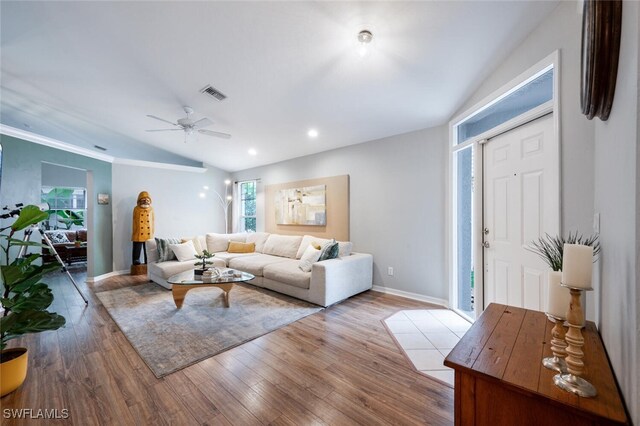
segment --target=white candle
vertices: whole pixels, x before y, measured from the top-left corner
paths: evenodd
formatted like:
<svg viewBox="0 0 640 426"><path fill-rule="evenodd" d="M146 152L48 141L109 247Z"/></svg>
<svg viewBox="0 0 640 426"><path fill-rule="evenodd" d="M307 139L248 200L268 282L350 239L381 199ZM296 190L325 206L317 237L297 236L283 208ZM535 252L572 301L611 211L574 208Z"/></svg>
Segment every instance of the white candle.
<svg viewBox="0 0 640 426"><path fill-rule="evenodd" d="M564 244L563 255L562 280L563 284L578 288L590 289L592 286L593 248L589 246L574 244Z"/></svg>
<svg viewBox="0 0 640 426"><path fill-rule="evenodd" d="M566 319L570 303L571 298L569 289L561 286L562 275L562 271L549 271L548 276L548 305L547 312L554 316L562 319Z"/></svg>

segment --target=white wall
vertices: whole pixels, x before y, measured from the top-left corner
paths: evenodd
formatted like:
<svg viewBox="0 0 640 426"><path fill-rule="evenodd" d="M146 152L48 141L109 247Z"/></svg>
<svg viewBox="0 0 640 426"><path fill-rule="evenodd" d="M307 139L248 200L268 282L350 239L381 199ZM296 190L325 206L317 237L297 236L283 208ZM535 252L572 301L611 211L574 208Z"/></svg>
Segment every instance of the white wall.
<svg viewBox="0 0 640 426"><path fill-rule="evenodd" d="M630 412L635 424L640 424L640 350L637 345L640 338L640 195L640 156L639 107L639 37L640 7L636 1L624 1L623 6L623 20L619 68L614 102L610 117L605 123L595 118L595 210L600 213L600 238L602 248L600 290L600 321L599 328Z"/></svg>
<svg viewBox="0 0 640 426"><path fill-rule="evenodd" d="M448 299L445 252L445 235L447 140L447 128L442 126L387 138L235 173L234 180L262 178L258 188L258 230L264 229L264 191L265 185L346 174L350 175L350 234L356 251L372 253L374 257L374 284L439 299ZM387 276L387 266L394 266L394 277ZM310 143L323 143L319 140Z"/></svg>
<svg viewBox="0 0 640 426"><path fill-rule="evenodd" d="M41 181L43 186L62 187L83 188L87 187L87 171L70 167L47 163L43 162L41 168Z"/></svg>
<svg viewBox="0 0 640 426"><path fill-rule="evenodd" d="M521 45L514 50L505 61L497 66L470 99L469 98L454 116L460 114L556 50L560 49L560 71L561 167L562 216L561 221L563 231L578 230L583 233L592 233L593 191L593 164L594 142L593 123L585 119L580 110L579 96L580 90L580 51L581 19L576 2L563 0L541 25L530 34Z"/></svg>
<svg viewBox="0 0 640 426"><path fill-rule="evenodd" d="M131 264L131 249L132 214L139 192L145 190L149 192L152 198L155 217L155 237L173 237L177 238L203 234L209 232L224 232L224 222L223 211L213 191L215 190L222 194L224 190L224 180L229 177L227 173L212 166L207 166L207 171L203 173L118 164L114 163L112 173L113 238L114 244L113 271L128 270ZM201 192L207 193L205 199L198 197ZM209 191L204 190L202 186L209 186Z"/></svg>

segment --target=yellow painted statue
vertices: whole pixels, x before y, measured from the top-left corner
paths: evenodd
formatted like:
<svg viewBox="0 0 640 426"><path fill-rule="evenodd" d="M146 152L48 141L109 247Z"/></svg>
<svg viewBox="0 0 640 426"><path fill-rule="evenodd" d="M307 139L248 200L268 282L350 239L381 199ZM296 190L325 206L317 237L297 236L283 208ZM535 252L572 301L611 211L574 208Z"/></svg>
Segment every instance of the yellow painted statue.
<svg viewBox="0 0 640 426"><path fill-rule="evenodd" d="M140 257L142 253L144 256L143 264L147 264L147 258L145 246L145 241L154 237L154 215L152 205L152 200L147 191L143 191L138 194L137 205L133 211L133 225L132 238L133 246L132 257L133 265L141 265Z"/></svg>

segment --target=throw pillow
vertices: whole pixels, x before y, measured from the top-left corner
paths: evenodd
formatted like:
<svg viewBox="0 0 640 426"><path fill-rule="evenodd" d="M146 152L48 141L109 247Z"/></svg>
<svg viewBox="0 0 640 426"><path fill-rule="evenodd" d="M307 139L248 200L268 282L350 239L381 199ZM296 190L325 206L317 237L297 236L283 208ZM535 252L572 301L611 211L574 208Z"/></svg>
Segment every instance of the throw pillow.
<svg viewBox="0 0 640 426"><path fill-rule="evenodd" d="M195 259L195 256L198 254L195 248L194 244L192 240L188 240L187 242L179 244L169 244L170 249L171 249L177 258L178 261L183 262L189 260Z"/></svg>
<svg viewBox="0 0 640 426"><path fill-rule="evenodd" d="M244 243L240 242L230 241L227 250L228 253L251 253L255 252L255 248L256 244L252 242L253 243Z"/></svg>
<svg viewBox="0 0 640 426"><path fill-rule="evenodd" d="M304 272L310 272L312 269L312 264L318 261L322 252L311 245L309 245L303 254L300 260L299 264L299 268Z"/></svg>
<svg viewBox="0 0 640 426"><path fill-rule="evenodd" d="M47 233L47 235L53 244L71 243L67 236L66 233L62 232L50 232L52 233Z"/></svg>
<svg viewBox="0 0 640 426"><path fill-rule="evenodd" d="M322 248L319 260L320 261L338 258L339 250L339 244L334 240L326 244Z"/></svg>
<svg viewBox="0 0 640 426"><path fill-rule="evenodd" d="M174 238L165 238L163 239L159 238L155 238L158 252L158 258L157 263L162 262L169 261L175 259L175 255L169 246L171 244L180 244L181 240Z"/></svg>
<svg viewBox="0 0 640 426"><path fill-rule="evenodd" d="M196 251L198 255L202 255L204 249L206 249L206 245L203 247L201 240L201 237L195 236L197 237L189 238L183 238L180 242L185 243L189 241L192 241L194 248Z"/></svg>

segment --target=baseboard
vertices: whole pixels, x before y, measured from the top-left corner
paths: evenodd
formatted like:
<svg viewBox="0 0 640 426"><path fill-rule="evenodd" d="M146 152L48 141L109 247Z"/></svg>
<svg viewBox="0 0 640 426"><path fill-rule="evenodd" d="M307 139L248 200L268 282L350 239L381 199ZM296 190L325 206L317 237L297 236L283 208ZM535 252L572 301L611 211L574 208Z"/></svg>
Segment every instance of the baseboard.
<svg viewBox="0 0 640 426"><path fill-rule="evenodd" d="M122 270L118 271L113 271L108 273L93 277L89 277L84 281L87 283L93 283L98 282L105 279L116 276L129 274L131 272L128 270Z"/></svg>
<svg viewBox="0 0 640 426"><path fill-rule="evenodd" d="M426 302L442 306L449 309L449 304L447 300L432 297L424 295L395 289L376 285L373 285L372 290L373 291L389 294L406 298L419 301Z"/></svg>

